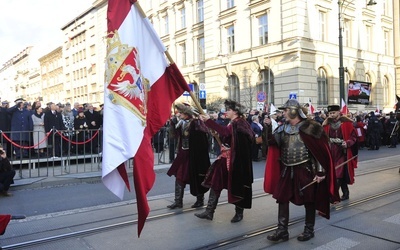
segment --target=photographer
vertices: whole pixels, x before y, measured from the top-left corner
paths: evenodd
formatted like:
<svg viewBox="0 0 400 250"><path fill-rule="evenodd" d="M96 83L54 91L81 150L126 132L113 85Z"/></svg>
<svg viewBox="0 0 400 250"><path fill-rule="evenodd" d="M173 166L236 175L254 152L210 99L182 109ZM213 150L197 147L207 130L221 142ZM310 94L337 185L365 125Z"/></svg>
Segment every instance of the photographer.
<svg viewBox="0 0 400 250"><path fill-rule="evenodd" d="M0 143L0 195L3 196L12 196L12 194L8 192L10 185L14 183L13 179L15 175L15 170L13 170L5 152L2 145Z"/></svg>

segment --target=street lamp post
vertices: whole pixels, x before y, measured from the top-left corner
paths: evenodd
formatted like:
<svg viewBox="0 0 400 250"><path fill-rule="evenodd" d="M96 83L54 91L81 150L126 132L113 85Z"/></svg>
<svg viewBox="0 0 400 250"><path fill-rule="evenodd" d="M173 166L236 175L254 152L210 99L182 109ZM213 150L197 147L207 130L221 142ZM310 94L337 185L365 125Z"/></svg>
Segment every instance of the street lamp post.
<svg viewBox="0 0 400 250"><path fill-rule="evenodd" d="M342 34L343 28L343 18L342 16L344 12L349 5L349 4L353 2L355 0L349 1L343 0L339 0L338 3L339 10L338 14L339 28L339 90L340 98L339 103L340 105L342 98L344 101L344 96L345 92L344 87L344 76L343 55L343 38ZM378 4L373 0L369 0L369 1L366 6L372 6Z"/></svg>

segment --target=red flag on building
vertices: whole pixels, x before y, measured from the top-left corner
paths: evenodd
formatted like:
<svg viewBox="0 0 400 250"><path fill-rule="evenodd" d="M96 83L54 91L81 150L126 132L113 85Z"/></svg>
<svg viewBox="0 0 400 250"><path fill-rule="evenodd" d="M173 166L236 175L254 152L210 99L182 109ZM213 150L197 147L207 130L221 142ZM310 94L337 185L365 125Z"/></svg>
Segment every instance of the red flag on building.
<svg viewBox="0 0 400 250"><path fill-rule="evenodd" d="M138 215L138 235L139 237L150 210L148 204L146 196L155 182L154 163L154 157L151 144L151 138L165 123L170 115L172 103L185 91L190 91L189 87L175 64L168 65L165 55L166 49L147 18L142 16L141 9L136 0L109 0L107 16L108 26L106 68L106 76L104 106L104 125L102 174L103 184L122 200L126 186L130 190L125 162L134 156L133 180L136 192Z"/></svg>
<svg viewBox="0 0 400 250"><path fill-rule="evenodd" d="M341 113L345 115L349 114L349 110L347 106L347 105L343 99L342 97L341 102Z"/></svg>

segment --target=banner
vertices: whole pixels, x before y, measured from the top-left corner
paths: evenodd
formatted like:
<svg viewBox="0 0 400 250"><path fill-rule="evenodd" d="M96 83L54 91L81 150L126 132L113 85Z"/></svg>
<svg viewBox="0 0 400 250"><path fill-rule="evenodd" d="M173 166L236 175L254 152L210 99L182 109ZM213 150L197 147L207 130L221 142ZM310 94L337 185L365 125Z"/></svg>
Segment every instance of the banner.
<svg viewBox="0 0 400 250"><path fill-rule="evenodd" d="M359 104L368 105L370 104L371 84L372 83L366 82L349 80L348 91L348 104Z"/></svg>

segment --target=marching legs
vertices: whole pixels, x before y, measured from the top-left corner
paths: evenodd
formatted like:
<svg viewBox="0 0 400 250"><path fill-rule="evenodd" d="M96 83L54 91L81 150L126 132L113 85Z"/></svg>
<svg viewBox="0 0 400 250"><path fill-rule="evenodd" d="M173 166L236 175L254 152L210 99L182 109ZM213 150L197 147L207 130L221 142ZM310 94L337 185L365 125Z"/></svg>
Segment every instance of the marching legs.
<svg viewBox="0 0 400 250"><path fill-rule="evenodd" d="M176 181L175 184L175 200L173 204L167 206L168 208L173 209L178 208L182 208L183 206L183 202L184 186L179 185Z"/></svg>
<svg viewBox="0 0 400 250"><path fill-rule="evenodd" d="M196 213L195 216L202 219L213 220L213 216L217 205L218 204L219 194L217 195L213 189L210 189L209 198L208 203L206 209L203 213Z"/></svg>
<svg viewBox="0 0 400 250"><path fill-rule="evenodd" d="M282 240L283 241L287 241L289 238L288 228L289 214L289 203L279 203L278 212L278 227L274 233L270 235L267 236L267 239L271 241L278 241Z"/></svg>

